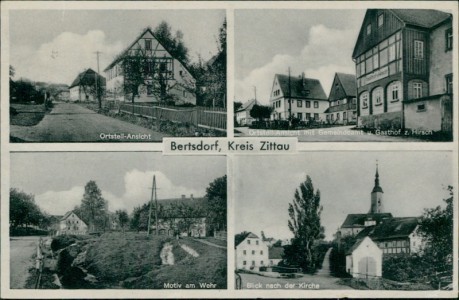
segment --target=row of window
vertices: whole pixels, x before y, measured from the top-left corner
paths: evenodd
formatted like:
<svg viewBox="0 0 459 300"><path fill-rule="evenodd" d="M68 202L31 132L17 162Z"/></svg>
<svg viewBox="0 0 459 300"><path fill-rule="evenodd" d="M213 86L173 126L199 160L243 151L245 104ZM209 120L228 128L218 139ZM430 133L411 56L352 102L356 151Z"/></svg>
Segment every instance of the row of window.
<svg viewBox="0 0 459 300"><path fill-rule="evenodd" d="M279 90L275 90L273 94L275 96L279 96L280 94L280 90L278 89Z"/></svg>
<svg viewBox="0 0 459 300"><path fill-rule="evenodd" d="M246 255L247 253L247 251L245 250L243 250L243 255ZM252 255L255 255L255 250L253 250L251 251ZM260 255L263 255L263 250L260 250Z"/></svg>
<svg viewBox="0 0 459 300"><path fill-rule="evenodd" d="M347 99L341 99L343 100L338 100L330 102L330 107L339 106L339 105L348 103ZM351 103L354 104L356 104L356 98L353 98Z"/></svg>
<svg viewBox="0 0 459 300"><path fill-rule="evenodd" d="M328 120L332 121L335 121L335 115L332 113L326 116L328 122ZM347 120L348 116L347 112L342 112L342 116L343 120ZM339 112L337 112L336 115L336 121L339 121L341 117L341 113ZM356 113L354 110L352 113L352 118L355 119L356 117Z"/></svg>
<svg viewBox="0 0 459 300"><path fill-rule="evenodd" d="M305 113L305 118L304 120L311 120L311 113ZM298 114L297 112L297 117L299 120L303 120L303 114L304 113L299 112ZM314 113L313 116L312 120L319 120L319 115L318 113Z"/></svg>
<svg viewBox="0 0 459 300"><path fill-rule="evenodd" d="M396 102L401 100L402 96L402 86L400 81L396 81L391 83L387 87L387 100L391 102ZM384 91L382 87L377 87L372 90L371 94L374 106L382 105L384 101ZM361 106L363 109L368 108L369 102L369 95L370 95L368 91L361 93L360 98ZM414 87L415 91L416 98L422 98L422 84L420 88L416 82Z"/></svg>
<svg viewBox="0 0 459 300"><path fill-rule="evenodd" d="M357 77L370 73L375 70L383 67L387 65L391 62L402 58L402 52L401 33L397 31L397 33L382 41L376 46L360 56L357 59L356 71ZM423 55L423 51L424 47L422 41L415 41L415 55Z"/></svg>
<svg viewBox="0 0 459 300"><path fill-rule="evenodd" d="M311 101L309 100L293 100L291 101L296 101L297 107L303 107L303 101L306 102L304 103L306 108L311 108ZM280 100L273 102L272 106L275 108L281 107L281 105L282 101ZM319 101L313 101L313 107L315 108L319 108Z"/></svg>
<svg viewBox="0 0 459 300"><path fill-rule="evenodd" d="M384 23L384 15L383 13L378 15L377 19L378 29L380 26L381 28ZM371 23L367 25L366 30L366 34L369 35L370 35L372 31L372 27Z"/></svg>
<svg viewBox="0 0 459 300"><path fill-rule="evenodd" d="M385 248L381 250L383 250L383 253L391 254L404 253L410 253L410 249L408 248Z"/></svg>
<svg viewBox="0 0 459 300"><path fill-rule="evenodd" d="M251 244L251 240L249 239L247 239L247 244ZM258 245L259 245L259 241L257 240L255 240L255 244Z"/></svg>

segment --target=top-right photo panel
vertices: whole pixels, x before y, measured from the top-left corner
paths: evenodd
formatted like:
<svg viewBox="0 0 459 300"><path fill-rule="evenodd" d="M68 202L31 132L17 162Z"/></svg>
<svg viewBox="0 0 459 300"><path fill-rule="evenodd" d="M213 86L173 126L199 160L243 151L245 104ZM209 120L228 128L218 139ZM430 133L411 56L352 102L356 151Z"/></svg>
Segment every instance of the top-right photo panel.
<svg viewBox="0 0 459 300"><path fill-rule="evenodd" d="M235 10L235 68L234 121L235 137L296 136L300 142L451 142L453 138L453 15L447 10L415 9L282 10L268 9L246 10Z"/></svg>

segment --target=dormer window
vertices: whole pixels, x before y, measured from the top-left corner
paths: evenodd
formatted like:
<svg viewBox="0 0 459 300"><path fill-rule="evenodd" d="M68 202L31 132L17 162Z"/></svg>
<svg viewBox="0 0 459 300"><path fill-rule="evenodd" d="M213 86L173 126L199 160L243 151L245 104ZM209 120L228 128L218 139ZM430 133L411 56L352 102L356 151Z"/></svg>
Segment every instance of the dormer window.
<svg viewBox="0 0 459 300"><path fill-rule="evenodd" d="M147 50L151 50L152 48L152 43L151 39L146 39L145 42L145 49Z"/></svg>
<svg viewBox="0 0 459 300"><path fill-rule="evenodd" d="M384 15L382 14L381 13L378 17L378 27L381 27L384 23Z"/></svg>
<svg viewBox="0 0 459 300"><path fill-rule="evenodd" d="M370 35L371 33L371 24L368 24L366 30L367 35Z"/></svg>

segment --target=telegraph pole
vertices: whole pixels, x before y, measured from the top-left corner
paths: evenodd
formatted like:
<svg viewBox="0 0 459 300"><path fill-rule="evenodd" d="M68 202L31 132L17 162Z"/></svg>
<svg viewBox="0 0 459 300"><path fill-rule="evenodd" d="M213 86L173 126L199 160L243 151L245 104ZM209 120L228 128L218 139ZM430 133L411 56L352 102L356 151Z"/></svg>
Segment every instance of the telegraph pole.
<svg viewBox="0 0 459 300"><path fill-rule="evenodd" d="M97 58L97 74L95 74L95 82L96 94L98 99L99 109L101 109L101 97L98 85L99 73L99 55L103 52L97 51L93 53L95 53Z"/></svg>
<svg viewBox="0 0 459 300"><path fill-rule="evenodd" d="M255 103L257 100L257 95L256 86L253 86L254 90L255 99Z"/></svg>
<svg viewBox="0 0 459 300"><path fill-rule="evenodd" d="M288 107L289 113L289 124L291 124L292 120L291 102L291 81L290 66L288 69L288 93L289 97L288 99L289 109Z"/></svg>
<svg viewBox="0 0 459 300"><path fill-rule="evenodd" d="M153 199L155 199L155 226L156 226L155 230L155 234L158 235L158 203L156 189L157 191L156 185L155 174L153 177L152 190L150 203L149 208L149 214L148 225L147 234L150 235L151 221L151 215Z"/></svg>

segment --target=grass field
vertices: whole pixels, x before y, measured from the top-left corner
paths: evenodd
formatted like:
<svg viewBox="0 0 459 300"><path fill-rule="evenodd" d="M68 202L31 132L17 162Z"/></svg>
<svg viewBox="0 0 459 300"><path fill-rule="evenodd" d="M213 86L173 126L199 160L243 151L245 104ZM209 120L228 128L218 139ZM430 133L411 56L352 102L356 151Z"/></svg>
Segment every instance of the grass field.
<svg viewBox="0 0 459 300"><path fill-rule="evenodd" d="M16 111L16 114L10 114L10 125L27 126L33 126L38 124L42 120L45 115L46 110L42 104L38 105L26 104L12 104L9 106Z"/></svg>

